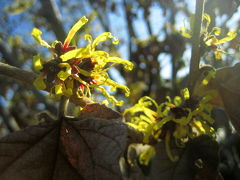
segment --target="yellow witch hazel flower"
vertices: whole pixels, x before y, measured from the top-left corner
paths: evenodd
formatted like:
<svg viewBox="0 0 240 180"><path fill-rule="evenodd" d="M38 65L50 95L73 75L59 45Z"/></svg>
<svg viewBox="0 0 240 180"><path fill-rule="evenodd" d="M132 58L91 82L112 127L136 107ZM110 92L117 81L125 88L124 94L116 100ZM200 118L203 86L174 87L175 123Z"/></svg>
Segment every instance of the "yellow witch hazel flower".
<svg viewBox="0 0 240 180"><path fill-rule="evenodd" d="M83 25L87 23L88 19L84 16L71 28L63 44L59 41L55 41L50 45L40 37L42 33L38 28L33 28L32 35L39 44L51 50L54 54L54 58L46 62L42 62L40 55L33 56L33 64L35 69L41 72L34 82L34 85L39 89L48 91L52 94L59 96L63 95L72 99L77 99L85 97L91 97L91 89L95 88L101 92L113 105L121 106L124 101L118 101L114 96L110 95L102 85L110 86L111 91L115 91L117 87L121 89L125 92L125 96L129 96L130 92L126 86L117 83L109 78L107 71L117 63L124 65L125 70L133 70L133 65L130 61L116 57L110 56L107 52L100 50L96 50L96 46L100 43L109 39L113 39L113 44L118 44L118 39L109 32L105 32L100 35L94 40L93 40L91 35L85 34L85 39L90 43L85 47L78 48L74 46L70 46L71 41L75 34Z"/></svg>
<svg viewBox="0 0 240 180"><path fill-rule="evenodd" d="M146 96L139 99L138 103L131 107L125 110L123 114L128 124L132 127L143 133L144 137L143 142L149 144L151 137L157 141L164 140L167 154L172 161L177 161L178 157L172 154L170 149L170 141L172 138L175 139L176 145L180 147L184 146L185 142L189 139L194 138L200 135L206 134L214 138L214 130L211 125L215 122L211 117L211 112L213 107L208 103L214 96L214 92L210 93L204 97L197 103L191 108L186 105L188 100L190 96L188 89L182 89L182 97L177 96L172 100L169 96L166 102L159 104L151 98ZM153 150L149 148L149 152L144 153L144 165L155 154Z"/></svg>
<svg viewBox="0 0 240 180"><path fill-rule="evenodd" d="M204 51L208 51L213 50L215 55L215 57L217 60L221 59L223 54L227 54L227 52L223 51L220 45L221 44L228 42L234 39L237 35L238 34L234 31L229 31L226 36L220 39L219 39L216 37L222 35L222 29L218 27L213 27L211 31L209 33L209 26L211 22L211 19L209 15L205 13L204 12L203 19L203 20L201 32L201 49ZM181 27L180 31L181 35L187 38L192 38L193 22L193 15L190 19L190 25L191 27L192 28L188 29L185 27Z"/></svg>

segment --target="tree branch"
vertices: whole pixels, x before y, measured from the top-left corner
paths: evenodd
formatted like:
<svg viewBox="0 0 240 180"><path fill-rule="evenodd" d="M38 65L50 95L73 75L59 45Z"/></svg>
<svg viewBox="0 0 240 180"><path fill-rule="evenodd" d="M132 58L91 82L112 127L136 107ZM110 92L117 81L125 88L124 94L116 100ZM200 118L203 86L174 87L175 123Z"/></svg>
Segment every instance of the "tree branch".
<svg viewBox="0 0 240 180"><path fill-rule="evenodd" d="M104 31L109 32L110 32L110 25L108 21L107 23L106 16L105 18L101 8L99 8L99 4L95 1L91 0L88 0L88 3L92 8L96 13L97 11L97 16L99 20L102 27L103 27Z"/></svg>
<svg viewBox="0 0 240 180"><path fill-rule="evenodd" d="M0 41L0 52L2 53L3 59L7 61L7 63L9 63L11 65L16 66L20 66L19 61L16 61L16 59L12 54L6 47L7 46L5 42L4 44L3 41Z"/></svg>
<svg viewBox="0 0 240 180"><path fill-rule="evenodd" d="M21 81L25 83L29 84L33 85L32 84L34 80L37 76L35 73L23 70L19 68L3 63L0 62L0 75L3 75L8 77L11 78Z"/></svg>
<svg viewBox="0 0 240 180"><path fill-rule="evenodd" d="M14 127L10 124L9 120L10 118L9 114L7 114L4 110L3 106L0 104L0 117L2 117L3 122L6 127L7 128L9 132L14 132L15 131Z"/></svg>
<svg viewBox="0 0 240 180"><path fill-rule="evenodd" d="M16 67L20 67L19 59L13 56L11 51L10 51L6 48L6 44L4 45L1 40L0 42L0 53L2 53L3 59L9 64L5 64L0 62L0 74L4 75L15 80L17 79L18 80L26 83L32 85L33 82L37 75L35 73L22 70ZM46 99L43 94L41 94L34 86L31 90L33 91L39 101L46 105L46 107L51 113L56 114L57 112L56 107L53 105L47 102Z"/></svg>
<svg viewBox="0 0 240 180"><path fill-rule="evenodd" d="M149 35L152 36L153 34L152 27L151 29L150 14L150 9L151 1L146 1L146 3L144 7L143 5L144 11L144 16L148 31Z"/></svg>
<svg viewBox="0 0 240 180"><path fill-rule="evenodd" d="M59 40L63 42L66 36L66 33L63 26L62 21L61 23L60 13L59 11L56 3L55 0L40 0L40 2L42 6L41 10L41 14L46 20L49 23L57 38Z"/></svg>
<svg viewBox="0 0 240 180"><path fill-rule="evenodd" d="M200 35L202 23L202 18L204 10L204 6L205 0L196 0L196 8L195 12L194 25L192 39L192 48L190 64L190 70L188 87L191 93L193 89L196 81L197 79L199 69L200 57L200 46L199 48L200 40Z"/></svg>

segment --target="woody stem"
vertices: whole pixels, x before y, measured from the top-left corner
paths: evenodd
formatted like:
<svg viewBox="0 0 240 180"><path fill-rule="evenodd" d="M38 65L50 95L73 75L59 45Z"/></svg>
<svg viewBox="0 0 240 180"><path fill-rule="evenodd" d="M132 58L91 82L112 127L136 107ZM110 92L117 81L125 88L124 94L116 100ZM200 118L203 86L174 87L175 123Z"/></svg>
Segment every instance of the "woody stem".
<svg viewBox="0 0 240 180"><path fill-rule="evenodd" d="M58 117L59 119L66 116L67 115L67 111L69 100L70 99L64 96L62 96L59 104L58 113Z"/></svg>
<svg viewBox="0 0 240 180"><path fill-rule="evenodd" d="M202 22L202 18L204 11L204 6L205 0L196 0L196 5L195 12L194 23L192 39L192 48L190 64L190 69L188 87L191 93L192 93L195 83L198 77L195 77L198 75L200 59L201 55L200 54L200 37Z"/></svg>
<svg viewBox="0 0 240 180"><path fill-rule="evenodd" d="M37 76L35 73L27 71L21 69L4 63L0 62L0 75L3 75L9 78L15 79L25 83L28 84L32 85L32 84L34 80Z"/></svg>

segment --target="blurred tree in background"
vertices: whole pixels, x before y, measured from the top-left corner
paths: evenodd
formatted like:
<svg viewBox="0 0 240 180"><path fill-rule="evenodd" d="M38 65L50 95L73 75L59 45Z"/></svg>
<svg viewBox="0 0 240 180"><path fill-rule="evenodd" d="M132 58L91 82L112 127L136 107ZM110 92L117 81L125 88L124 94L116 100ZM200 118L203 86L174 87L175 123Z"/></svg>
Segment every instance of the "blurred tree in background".
<svg viewBox="0 0 240 180"><path fill-rule="evenodd" d="M134 104L141 96L149 96L160 103L164 101L167 95L174 96L180 94L180 89L186 86L190 55L190 40L182 37L179 31L181 26L186 26L194 9L194 1L188 0L99 0L97 1L91 0L0 0L0 61L26 70L32 70L32 57L40 51L47 58L49 53L35 44L30 35L33 27L37 27L43 31L43 38L51 43L55 39L63 41L66 36L66 30L70 28L79 18L85 15L90 19L89 24L82 29L75 37L74 42L84 43L84 41L77 41L82 37L81 32L90 33L96 36L103 32L107 31L111 32L120 39L120 46L114 47L109 44L102 44L105 49L109 48L121 57L129 60L133 62L135 66L134 70L130 72L125 72L120 65L114 70L110 70L110 76L117 82L125 83L131 90L131 94L128 100L123 97L118 97L125 100L127 106ZM47 94L37 90L34 88L4 77L0 75L0 134L1 136L25 127L30 124L34 124L37 122L35 114L43 110L48 110L51 114L55 115L57 110L56 105L52 100L47 98ZM222 28L226 33L230 30L238 30L240 25L239 20L239 9L240 1L236 0L207 0L205 6L205 12L211 16L211 21L210 28L216 26ZM221 61L214 61L215 57L213 53L208 53L200 60L204 64L210 64L217 68L234 64L239 61L239 38L236 38L232 41L224 45L225 51L229 52L229 55L224 55ZM232 137L232 133L226 117L221 110L216 110L215 115L217 120L216 126L221 128L227 132L227 137ZM239 147L234 145L235 141L239 142L239 139L235 140L236 136L230 145L225 145L222 139L224 149L232 146L236 149L235 154L239 157ZM237 165L239 162L234 160L232 167L228 167L223 164L225 169L231 168L232 171L238 169ZM224 158L228 159L226 152ZM115 96L120 96L118 91Z"/></svg>

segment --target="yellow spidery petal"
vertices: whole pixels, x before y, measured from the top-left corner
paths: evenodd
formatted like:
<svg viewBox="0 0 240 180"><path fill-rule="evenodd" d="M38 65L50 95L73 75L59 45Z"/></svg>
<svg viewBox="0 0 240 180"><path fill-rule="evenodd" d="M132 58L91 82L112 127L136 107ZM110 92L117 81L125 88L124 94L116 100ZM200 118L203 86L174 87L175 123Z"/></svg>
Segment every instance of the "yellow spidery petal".
<svg viewBox="0 0 240 180"><path fill-rule="evenodd" d="M189 99L190 98L190 94L188 88L185 88L181 90L181 93L185 100Z"/></svg>
<svg viewBox="0 0 240 180"><path fill-rule="evenodd" d="M145 128L145 129L143 141L144 143L148 144L149 142L150 137L153 135L153 127L151 123L150 125L149 125L143 128Z"/></svg>
<svg viewBox="0 0 240 180"><path fill-rule="evenodd" d="M201 133L203 133L201 134L205 133L205 129L203 127L202 122L197 120L193 120L193 124L196 129Z"/></svg>
<svg viewBox="0 0 240 180"><path fill-rule="evenodd" d="M97 59L97 60L97 61L97 62L101 64L103 60L105 64L108 62L106 62L109 57L109 54L106 52L101 50L97 50L92 52L92 57ZM98 60L98 59L100 58L100 60Z"/></svg>
<svg viewBox="0 0 240 180"><path fill-rule="evenodd" d="M66 88L64 90L64 95L68 97L70 97L73 93L72 88L73 90L74 84L72 78L71 80L67 79L65 82L65 86Z"/></svg>
<svg viewBox="0 0 240 180"><path fill-rule="evenodd" d="M89 34L85 34L84 37L84 39L88 41L89 43L90 44L91 44L93 39L91 35Z"/></svg>
<svg viewBox="0 0 240 180"><path fill-rule="evenodd" d="M63 93L63 88L62 84L59 84L55 85L55 94L58 95L62 95Z"/></svg>
<svg viewBox="0 0 240 180"><path fill-rule="evenodd" d="M216 42L215 44L220 44L230 41L236 37L237 35L238 34L234 31L230 31L227 33L227 37L221 39Z"/></svg>
<svg viewBox="0 0 240 180"><path fill-rule="evenodd" d="M66 67L66 71L60 71L57 75L60 80L65 81L71 74L71 66L67 63L61 63L60 62L59 67Z"/></svg>
<svg viewBox="0 0 240 180"><path fill-rule="evenodd" d="M70 60L74 58L86 58L90 57L90 53L88 48L79 48L77 49L76 49L69 51L66 53L60 56L60 57L64 63L65 60L66 61Z"/></svg>
<svg viewBox="0 0 240 180"><path fill-rule="evenodd" d="M190 39L192 36L190 33L187 33L187 28L183 26L183 27L180 28L180 33L182 36Z"/></svg>
<svg viewBox="0 0 240 180"><path fill-rule="evenodd" d="M42 32L37 28L33 28L32 33L31 34L38 43L43 46L49 49L51 49L51 47L46 41L42 40L41 36Z"/></svg>
<svg viewBox="0 0 240 180"><path fill-rule="evenodd" d="M61 41L55 40L51 43L51 47L54 49L56 45L56 44L61 43Z"/></svg>
<svg viewBox="0 0 240 180"><path fill-rule="evenodd" d="M46 89L46 85L44 81L44 74L40 74L34 81L33 83L36 88L40 90L42 90Z"/></svg>
<svg viewBox="0 0 240 180"><path fill-rule="evenodd" d="M213 34L217 36L219 36L221 33L221 28L217 27L213 27L210 33L208 34Z"/></svg>
<svg viewBox="0 0 240 180"><path fill-rule="evenodd" d="M152 116L149 116L145 115L147 116L143 115L140 115L139 118L146 122L150 124L154 122L155 120L156 119ZM150 109L144 108L148 110Z"/></svg>
<svg viewBox="0 0 240 180"><path fill-rule="evenodd" d="M149 163L152 157L156 154L155 149L153 146L149 146L144 152L140 154L139 158L140 164L147 166L148 166Z"/></svg>
<svg viewBox="0 0 240 180"><path fill-rule="evenodd" d="M85 70L78 67L76 67L79 71L79 73L85 76L90 76L91 74L91 72Z"/></svg>
<svg viewBox="0 0 240 180"><path fill-rule="evenodd" d="M173 119L173 121L181 125L187 125L191 120L193 115L191 111L191 109L187 108L185 109L188 111L188 115L186 118L185 116L181 118L177 119Z"/></svg>
<svg viewBox="0 0 240 180"><path fill-rule="evenodd" d="M175 96L173 101L176 106L180 106L182 104L182 100L180 96Z"/></svg>
<svg viewBox="0 0 240 180"><path fill-rule="evenodd" d="M35 56L33 56L33 63L34 69L38 71L42 69L43 68L40 57L40 54L39 54Z"/></svg>
<svg viewBox="0 0 240 180"><path fill-rule="evenodd" d="M109 105L109 103L107 99L106 99L102 101L102 105L103 103L107 108Z"/></svg>
<svg viewBox="0 0 240 180"><path fill-rule="evenodd" d="M72 94L73 93L71 88L66 88L68 89L64 88L63 90L63 94L68 97L70 97Z"/></svg>
<svg viewBox="0 0 240 180"><path fill-rule="evenodd" d="M214 71L209 71L206 77L203 79L202 84L203 85L207 85L211 79L215 78L216 72Z"/></svg>
<svg viewBox="0 0 240 180"><path fill-rule="evenodd" d="M114 38L114 41L111 43L115 45L119 44L119 39L115 37Z"/></svg>
<svg viewBox="0 0 240 180"><path fill-rule="evenodd" d="M132 70L134 66L132 62L128 61L128 60L117 57L109 57L108 60L108 62L112 62L122 64L124 65L125 70L131 71Z"/></svg>
<svg viewBox="0 0 240 180"><path fill-rule="evenodd" d="M104 84L107 85L111 86L111 90L114 91L116 91L116 88L119 88L124 90L125 91L125 95L127 98L130 94L130 91L128 87L124 85L119 84L114 81L110 79L107 79Z"/></svg>
<svg viewBox="0 0 240 180"><path fill-rule="evenodd" d="M156 130L161 128L164 124L173 119L172 118L171 116L166 116L166 117L162 119L154 125L154 129Z"/></svg>
<svg viewBox="0 0 240 180"><path fill-rule="evenodd" d="M138 102L142 104L145 104L145 106L151 106L153 104L157 109L158 105L157 102L153 99L147 96L142 97L141 100L140 98ZM146 105L146 102L150 102L148 103Z"/></svg>
<svg viewBox="0 0 240 180"><path fill-rule="evenodd" d="M140 128L142 127L140 127L134 123L128 122L126 123L133 128L138 130L142 132L144 132L145 128L144 130L142 129Z"/></svg>
<svg viewBox="0 0 240 180"><path fill-rule="evenodd" d="M214 51L214 53L216 60L221 60L222 59L222 55L225 54L221 51Z"/></svg>
<svg viewBox="0 0 240 180"><path fill-rule="evenodd" d="M108 57L109 59L109 54L106 52L101 50L97 50L93 52L92 51L92 56L97 58L97 57L101 56L99 57L103 57L107 59Z"/></svg>
<svg viewBox="0 0 240 180"><path fill-rule="evenodd" d="M78 75L74 74L71 76L82 84L86 86L88 89L88 83L87 83L81 79Z"/></svg>
<svg viewBox="0 0 240 180"><path fill-rule="evenodd" d="M84 16L75 24L74 25L70 30L64 42L64 47L67 47L71 41L75 34L82 26L88 22L88 19Z"/></svg>
<svg viewBox="0 0 240 180"><path fill-rule="evenodd" d="M105 72L109 70L117 64L118 63L114 63L112 64L108 67L102 70L102 72Z"/></svg>
<svg viewBox="0 0 240 180"><path fill-rule="evenodd" d="M205 29L206 27L205 31L206 29L206 33L211 22L211 20L210 16L206 13L204 13L203 18L203 20L206 20L205 25Z"/></svg>
<svg viewBox="0 0 240 180"><path fill-rule="evenodd" d="M99 72L104 71L101 69L105 68L105 67L108 62L109 54L107 52L98 50L99 51L93 51L92 54L91 58L93 62L97 62L97 63L94 68L94 70Z"/></svg>
<svg viewBox="0 0 240 180"><path fill-rule="evenodd" d="M178 156L174 156L171 151L170 145L171 135L169 131L167 131L165 138L165 144L166 152L169 158L172 162L174 162L178 161L179 157Z"/></svg>
<svg viewBox="0 0 240 180"><path fill-rule="evenodd" d="M98 86L97 88L104 96L108 98L108 100L112 102L114 104L112 105L122 106L124 102L125 101L120 100L122 101L117 101L115 97L111 95L102 87Z"/></svg>
<svg viewBox="0 0 240 180"><path fill-rule="evenodd" d="M108 40L106 39L110 39L114 37L115 36L111 36L113 35L109 32L105 32L101 34L97 37L96 38L93 42L92 47L94 50L95 48L99 43Z"/></svg>

